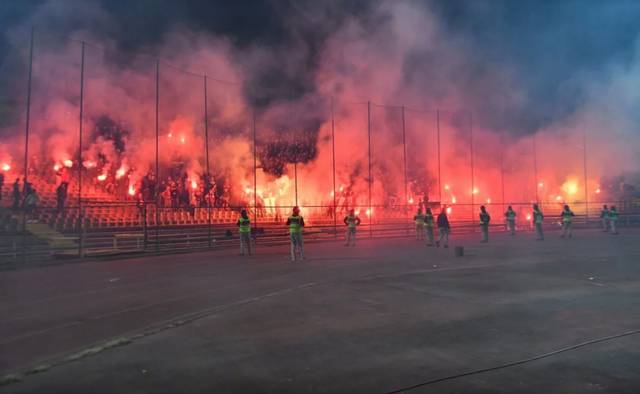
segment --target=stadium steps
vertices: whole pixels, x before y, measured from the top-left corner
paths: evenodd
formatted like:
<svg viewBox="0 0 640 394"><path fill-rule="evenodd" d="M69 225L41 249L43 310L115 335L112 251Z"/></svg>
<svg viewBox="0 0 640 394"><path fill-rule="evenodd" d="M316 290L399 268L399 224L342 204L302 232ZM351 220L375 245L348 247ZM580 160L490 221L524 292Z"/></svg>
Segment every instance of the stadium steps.
<svg viewBox="0 0 640 394"><path fill-rule="evenodd" d="M77 238L67 236L51 228L48 224L38 223L30 223L28 220L25 225L27 231L35 237L47 243L52 249L68 249L77 248L76 242Z"/></svg>

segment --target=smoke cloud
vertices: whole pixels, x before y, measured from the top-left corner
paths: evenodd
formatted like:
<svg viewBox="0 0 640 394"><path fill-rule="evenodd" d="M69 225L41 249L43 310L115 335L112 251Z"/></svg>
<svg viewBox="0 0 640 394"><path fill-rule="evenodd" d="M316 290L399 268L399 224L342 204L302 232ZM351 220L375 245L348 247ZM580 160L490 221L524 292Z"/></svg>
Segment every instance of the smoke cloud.
<svg viewBox="0 0 640 394"><path fill-rule="evenodd" d="M637 183L640 160L640 138L637 127L640 96L634 88L640 80L640 38L633 16L640 15L640 7L629 2L608 6L587 2L540 3L486 2L321 2L261 3L245 18L265 22L259 27L219 22L226 30L208 26L200 16L173 3L166 12L151 12L159 26L140 20L140 36L122 36L137 30L130 25L133 14L146 12L135 7L126 11L119 2L83 2L71 14L65 2L49 1L25 12L5 33L3 76L5 121L1 126L0 160L21 174L29 28L35 26L30 165L44 177L50 168L78 158L81 42L86 40L82 161L93 175L126 173L127 182L137 187L145 175L156 170L156 57L161 59L158 72L159 110L159 178L178 177L183 171L192 182L201 182L209 154L211 172L237 205L252 201L254 186L263 205L294 205L297 179L298 204L307 206L332 205L334 196L331 170L335 159L339 204L367 206L369 185L375 207L415 204L424 197L450 204L549 201L573 202L598 201L607 190L610 198L619 198L620 182ZM205 153L204 78L207 74L209 151ZM257 185L253 184L253 126L256 130ZM234 22L237 10L231 5L227 11Z"/></svg>

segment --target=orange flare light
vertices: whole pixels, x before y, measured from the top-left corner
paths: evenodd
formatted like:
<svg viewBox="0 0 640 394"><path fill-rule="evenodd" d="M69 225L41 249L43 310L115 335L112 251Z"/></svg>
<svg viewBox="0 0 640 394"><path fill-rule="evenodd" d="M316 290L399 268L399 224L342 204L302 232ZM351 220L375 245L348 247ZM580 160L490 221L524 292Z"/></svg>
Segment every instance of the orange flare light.
<svg viewBox="0 0 640 394"><path fill-rule="evenodd" d="M102 174L98 176L97 175L97 180L101 182L106 180L107 176L106 174Z"/></svg>
<svg viewBox="0 0 640 394"><path fill-rule="evenodd" d="M73 161L71 160L67 159L63 161L63 164L64 166L69 168L73 166Z"/></svg>
<svg viewBox="0 0 640 394"><path fill-rule="evenodd" d="M11 168L11 166L9 164L5 163L3 163L1 167L2 171L6 171L5 172L10 170Z"/></svg>
<svg viewBox="0 0 640 394"><path fill-rule="evenodd" d="M194 180L192 180L191 183L191 188L193 189L197 189L198 185L196 181Z"/></svg>
<svg viewBox="0 0 640 394"><path fill-rule="evenodd" d="M126 171L126 169L123 165L123 167L120 167L116 172L116 179L120 179L121 178L125 175Z"/></svg>
<svg viewBox="0 0 640 394"><path fill-rule="evenodd" d="M83 162L83 166L88 169L93 168L97 166L97 164L96 162L91 160L86 160L88 161Z"/></svg>
<svg viewBox="0 0 640 394"><path fill-rule="evenodd" d="M129 195L134 196L136 191L134 187L131 185L130 184L128 191Z"/></svg>
<svg viewBox="0 0 640 394"><path fill-rule="evenodd" d="M53 168L55 170L53 171L58 171L60 169L60 165L59 164L55 164Z"/></svg>
<svg viewBox="0 0 640 394"><path fill-rule="evenodd" d="M446 213L449 214L451 214L452 210L452 207L447 207L446 209Z"/></svg>

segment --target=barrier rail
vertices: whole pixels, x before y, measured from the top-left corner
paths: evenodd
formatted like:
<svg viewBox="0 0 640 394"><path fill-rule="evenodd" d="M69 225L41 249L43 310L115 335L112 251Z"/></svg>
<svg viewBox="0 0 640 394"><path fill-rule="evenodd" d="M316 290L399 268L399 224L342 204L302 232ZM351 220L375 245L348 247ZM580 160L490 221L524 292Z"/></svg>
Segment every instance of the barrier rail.
<svg viewBox="0 0 640 394"><path fill-rule="evenodd" d="M157 214L154 207L129 204L113 204L109 206L83 205L83 223L78 222L79 213L66 212L63 218L52 208L43 208L24 219L21 212L12 214L14 227L8 226L6 209L2 217L1 228L4 232L0 240L0 262L7 264L41 262L58 259L71 259L138 254L158 254L238 247L239 243L236 224L238 214L232 210L211 209L216 212L210 216L207 208L195 208L188 212L184 209L160 208ZM415 229L412 218L393 216L394 211L389 211L387 215L379 215L372 223L363 222L359 229L359 238L383 238L414 237ZM345 228L331 216L311 217L305 231L305 242L322 242L343 240ZM288 230L281 219L277 221L263 217L258 226L253 228L252 235L255 243L259 245L275 245L289 243ZM451 223L453 234L480 232L477 220L454 219ZM599 217L578 213L573 220L574 228L596 228L602 226ZM621 212L618 222L620 229L640 225L640 212ZM546 232L561 228L559 213L547 210L544 225ZM503 219L495 218L490 226L492 232L507 230ZM93 214L102 210L114 210L123 216L107 219ZM524 218L518 218L518 231L533 231L532 223ZM129 216L122 214L124 212L137 214ZM19 227L24 220L26 228Z"/></svg>

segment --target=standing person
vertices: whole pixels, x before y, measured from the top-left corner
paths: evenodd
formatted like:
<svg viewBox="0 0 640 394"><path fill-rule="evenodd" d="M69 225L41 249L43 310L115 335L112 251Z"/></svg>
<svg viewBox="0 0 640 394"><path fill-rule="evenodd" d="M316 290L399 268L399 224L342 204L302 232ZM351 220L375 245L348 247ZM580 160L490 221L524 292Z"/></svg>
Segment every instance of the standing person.
<svg viewBox="0 0 640 394"><path fill-rule="evenodd" d="M486 212L486 208L484 205L480 207L480 212L479 217L480 221L480 225L482 233L482 243L487 243L489 239L489 223L491 219L491 218L487 211Z"/></svg>
<svg viewBox="0 0 640 394"><path fill-rule="evenodd" d="M605 232L609 232L610 212L607 206L608 205L603 205L603 207L601 211L600 217L603 229L602 231Z"/></svg>
<svg viewBox="0 0 640 394"><path fill-rule="evenodd" d="M67 188L68 184L66 183L60 183L60 185L56 188L57 210L60 214L62 212L64 208L67 195Z"/></svg>
<svg viewBox="0 0 640 394"><path fill-rule="evenodd" d="M248 255L252 255L251 242L251 223L247 212L244 208L241 212L241 215L237 222L237 225L239 229L240 245L240 255L244 256L246 252Z"/></svg>
<svg viewBox="0 0 640 394"><path fill-rule="evenodd" d="M344 223L347 227L345 246L351 245L355 247L356 241L356 227L360 225L361 220L355 213L355 209L350 209L348 215L344 219Z"/></svg>
<svg viewBox="0 0 640 394"><path fill-rule="evenodd" d="M450 229L450 225L447 216L446 212L446 208L442 208L441 212L437 218L437 222L439 237L438 241L436 241L436 246L439 247L441 242L444 238L444 248L448 248L448 244Z"/></svg>
<svg viewBox="0 0 640 394"><path fill-rule="evenodd" d="M29 187L29 192L26 196L24 202L24 207L25 213L29 218L33 214L37 207L39 200L39 198L37 193L35 189L31 187L30 189Z"/></svg>
<svg viewBox="0 0 640 394"><path fill-rule="evenodd" d="M5 177L3 173L0 173L0 201L2 201L2 195L4 183Z"/></svg>
<svg viewBox="0 0 640 394"><path fill-rule="evenodd" d="M424 216L422 213L422 208L418 208L417 214L414 217L415 224L416 228L416 240L421 240L424 236Z"/></svg>
<svg viewBox="0 0 640 394"><path fill-rule="evenodd" d="M572 238L572 219L575 215L570 209L568 205L564 205L563 211L562 211L561 215L563 228L563 232L560 238L566 238L564 237Z"/></svg>
<svg viewBox="0 0 640 394"><path fill-rule="evenodd" d="M533 212L532 219L536 230L537 236L537 240L541 241L544 240L544 236L542 228L542 224L543 222L544 216L540 209L539 208L538 204L533 204Z"/></svg>
<svg viewBox="0 0 640 394"><path fill-rule="evenodd" d="M615 206L612 206L610 211L609 214L609 223L611 231L611 233L616 235L618 234L617 227L618 216L618 212Z"/></svg>
<svg viewBox="0 0 640 394"><path fill-rule="evenodd" d="M509 205L507 210L505 214L506 221L507 223L507 227L510 232L510 235L515 235L516 214L512 207L512 206Z"/></svg>
<svg viewBox="0 0 640 394"><path fill-rule="evenodd" d="M13 190L12 195L13 193L13 209L17 209L20 207L21 199L21 194L20 189L19 178L16 178L15 182L13 184Z"/></svg>
<svg viewBox="0 0 640 394"><path fill-rule="evenodd" d="M303 232L304 225L304 220L300 213L299 207L293 207L292 215L288 217L286 224L289 228L290 232L291 248L291 261L294 262L296 261L296 253L299 253L300 260L304 260Z"/></svg>
<svg viewBox="0 0 640 394"><path fill-rule="evenodd" d="M426 210L424 218L424 227L427 238L427 246L433 246L434 240L434 218L432 213L431 208L426 208Z"/></svg>

